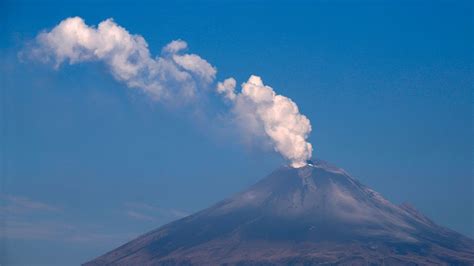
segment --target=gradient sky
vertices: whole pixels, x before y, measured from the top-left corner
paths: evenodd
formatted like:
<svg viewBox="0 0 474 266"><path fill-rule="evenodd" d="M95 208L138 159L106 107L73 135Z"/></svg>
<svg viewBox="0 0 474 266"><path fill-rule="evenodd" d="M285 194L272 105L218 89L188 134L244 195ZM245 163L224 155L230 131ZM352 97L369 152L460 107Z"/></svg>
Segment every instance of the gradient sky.
<svg viewBox="0 0 474 266"><path fill-rule="evenodd" d="M409 202L436 222L474 238L473 131L472 127L474 26L472 1L452 3L428 1L424 2L346 1L312 3L231 1L141 3L131 2L1 1L0 6L1 135L0 142L1 220L0 265L75 265L93 258L163 224L206 207L252 184L286 162L273 152L244 144L239 136L230 129L215 124L215 118L227 111L212 92L203 109L204 116L194 114L188 107L178 108L157 103L116 81L101 63L66 64L56 70L45 64L19 60L18 54L41 30L50 29L67 17L81 16L90 26L110 17L131 33L143 35L153 55L157 55L163 46L175 39L187 40L191 52L198 54L218 68L217 80L232 76L241 84L252 74L257 74L278 92L294 100L312 123L313 129L310 138L314 148L314 156L328 161L342 168L395 203Z"/></svg>

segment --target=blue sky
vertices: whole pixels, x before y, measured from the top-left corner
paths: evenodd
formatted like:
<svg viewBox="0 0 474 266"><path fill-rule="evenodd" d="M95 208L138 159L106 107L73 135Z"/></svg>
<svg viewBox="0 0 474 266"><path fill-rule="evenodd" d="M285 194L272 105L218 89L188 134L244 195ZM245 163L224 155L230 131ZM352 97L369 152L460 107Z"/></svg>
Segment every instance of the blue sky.
<svg viewBox="0 0 474 266"><path fill-rule="evenodd" d="M472 160L473 9L472 2L424 2L346 1L309 3L232 1L219 2L107 2L3 1L0 8L1 102L1 211L3 218L0 263L16 265L77 265L163 224L203 208L252 184L286 162L275 152L243 143L237 132L215 123L227 110L216 95L211 92L202 107L203 117L195 115L193 107L162 105L115 80L102 63L65 64L58 69L38 62L19 59L18 54L40 31L52 28L65 18L79 15L91 26L111 17L131 33L143 35L153 55L158 55L163 47L172 40L181 39L188 43L190 51L199 55L218 68L217 81L233 75L239 85L255 73L279 93L291 98L311 121L313 129L309 138L314 148L314 156L336 164L395 203L409 202L437 223L474 237L474 212Z"/></svg>

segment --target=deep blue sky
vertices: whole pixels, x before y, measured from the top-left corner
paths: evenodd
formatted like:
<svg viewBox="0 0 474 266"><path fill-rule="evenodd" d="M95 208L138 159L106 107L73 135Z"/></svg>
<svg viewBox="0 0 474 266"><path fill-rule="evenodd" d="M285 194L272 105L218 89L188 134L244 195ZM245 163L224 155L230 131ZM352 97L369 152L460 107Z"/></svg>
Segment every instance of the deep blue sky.
<svg viewBox="0 0 474 266"><path fill-rule="evenodd" d="M4 1L0 4L1 106L1 150L2 234L0 260L1 265L77 265L166 222L203 208L252 184L285 162L272 152L242 145L237 136L208 123L213 120L197 120L184 109L169 108L149 100L114 80L102 64L63 65L58 71L36 62L20 62L17 55L41 30L51 28L69 16L82 16L90 26L110 17L130 32L144 36L155 56L170 40L182 39L188 42L191 51L200 55L218 68L218 79L234 76L240 84L252 74L259 75L279 93L292 98L312 123L313 129L310 139L315 148L314 155L339 166L395 203L409 202L437 223L474 237L472 127L474 27L472 2L422 2L347 1L310 3L276 2L163 2L159 4L132 2L39 2ZM218 115L224 112L211 93L206 113Z"/></svg>

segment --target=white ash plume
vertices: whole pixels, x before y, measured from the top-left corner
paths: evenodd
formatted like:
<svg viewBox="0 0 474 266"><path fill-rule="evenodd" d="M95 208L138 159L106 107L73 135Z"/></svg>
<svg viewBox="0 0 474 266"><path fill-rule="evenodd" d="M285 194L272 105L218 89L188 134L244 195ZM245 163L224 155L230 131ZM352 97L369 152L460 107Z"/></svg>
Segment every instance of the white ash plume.
<svg viewBox="0 0 474 266"><path fill-rule="evenodd" d="M53 61L57 67L66 62L73 64L90 61L100 61L106 64L115 78L125 83L128 87L141 89L155 99L160 99L168 97L193 97L199 85L213 83L217 70L205 60L197 55L182 53L187 47L186 42L179 40L173 41L163 48L162 56L152 58L146 41L142 36L130 34L126 29L118 25L111 19L104 20L95 27L86 25L83 19L79 17L72 17L62 21L50 31L43 32L38 35L30 52L36 58L46 61Z"/></svg>
<svg viewBox="0 0 474 266"><path fill-rule="evenodd" d="M115 78L130 87L141 90L154 99L175 101L179 99L192 99L198 93L200 88L208 87L214 83L217 69L198 55L186 53L187 43L181 40L175 40L166 45L162 50L161 55L154 58L150 55L147 42L142 36L129 33L126 29L118 25L111 19L104 20L96 27L86 25L83 19L79 17L72 17L62 21L50 31L44 31L38 35L28 51L28 55L46 62L53 62L57 68L64 63L74 64L95 61L104 63ZM235 79L231 78L217 84L217 92L223 95L226 100L232 103L232 111L237 121L245 130L248 135L263 136L269 139L274 149L291 162L292 167L303 167L312 154L312 145L306 140L312 128L310 122L304 115L300 114L298 107L292 100L284 96L276 94L271 87L264 85L260 77L252 75L247 82L242 84L242 89L240 93L235 92L236 83Z"/></svg>
<svg viewBox="0 0 474 266"><path fill-rule="evenodd" d="M296 167L303 167L312 156L312 145L306 140L311 130L311 126L310 122L306 116L300 114L298 107L290 98L276 94L272 88L263 84L262 80L259 76L252 75L247 82L242 84L242 89L240 93L235 93L235 87L236 81L232 78L227 79L223 82L218 83L217 88L217 92L233 103L233 111L240 125L246 130L254 134L261 134L262 132L269 137L273 145L274 149L291 162L291 166Z"/></svg>

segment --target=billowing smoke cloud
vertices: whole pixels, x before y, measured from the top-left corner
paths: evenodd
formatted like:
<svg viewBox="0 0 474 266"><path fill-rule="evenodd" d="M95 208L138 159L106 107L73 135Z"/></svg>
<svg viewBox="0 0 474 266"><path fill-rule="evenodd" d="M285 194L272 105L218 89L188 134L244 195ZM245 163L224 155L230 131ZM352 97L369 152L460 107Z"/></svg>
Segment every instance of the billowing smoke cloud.
<svg viewBox="0 0 474 266"><path fill-rule="evenodd" d="M312 145L306 140L311 130L311 125L307 117L299 113L297 105L290 99L281 95L277 95L271 87L264 85L260 77L252 75L247 82L242 84L242 89L240 93L235 92L236 81L232 78L227 79L223 82L219 82L216 90L233 103L233 111L242 127L252 133L257 134L264 132L270 139L276 151L283 155L285 158L291 161L293 167L300 167L306 165L306 161L311 158L312 152Z"/></svg>
<svg viewBox="0 0 474 266"><path fill-rule="evenodd" d="M81 17L72 17L64 20L51 30L40 33L27 53L36 59L53 62L57 68L64 63L74 64L82 62L95 61L103 62L110 70L111 74L118 80L125 83L129 87L141 90L156 100L183 98L187 99L192 98L198 93L200 88L206 88L215 82L217 69L198 55L185 53L187 49L187 43L180 40L173 41L165 46L162 50L161 55L155 58L151 57L148 45L142 36L130 34L127 30L115 23L111 18L102 22L96 27L87 26ZM281 95L277 95L271 87L264 85L260 77L252 75L247 82L243 83L241 93L235 93L236 81L232 77L217 84L217 92L232 104L232 111L238 123L245 132L251 135L264 136L269 139L275 150L291 162L292 167L303 167L312 154L312 146L306 140L311 130L310 122L304 115L300 114L297 105L290 99Z"/></svg>
<svg viewBox="0 0 474 266"><path fill-rule="evenodd" d="M200 85L206 85L215 81L216 69L205 60L197 55L183 53L187 48L186 42L178 40L170 43L164 47L160 57L151 58L148 45L143 37L139 35L132 35L125 29L115 23L111 18L100 23L96 29L85 24L82 18L75 17L64 20L50 31L39 34L31 51L34 56L43 60L52 61L58 66L66 61L72 64L89 61L102 61L109 67L111 72L116 79L124 82L128 87L141 89L154 98L159 99L170 97L192 97Z"/></svg>

